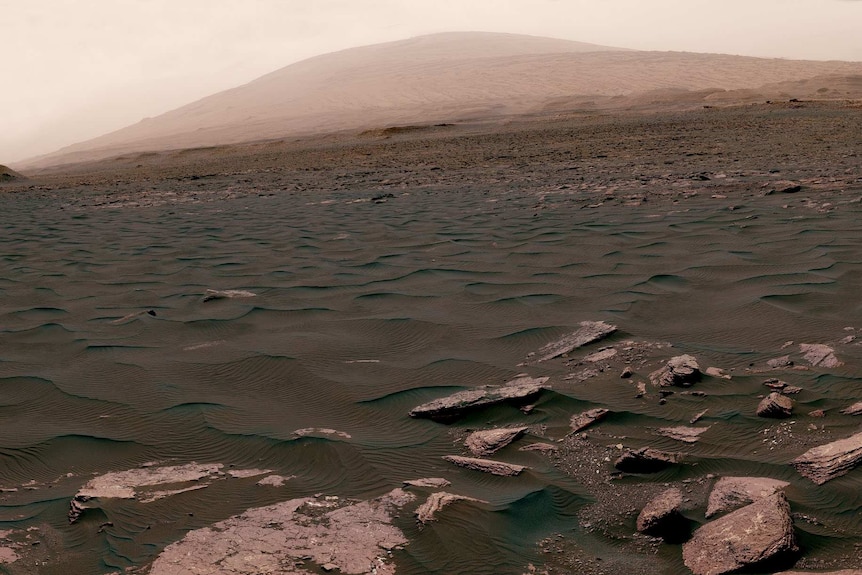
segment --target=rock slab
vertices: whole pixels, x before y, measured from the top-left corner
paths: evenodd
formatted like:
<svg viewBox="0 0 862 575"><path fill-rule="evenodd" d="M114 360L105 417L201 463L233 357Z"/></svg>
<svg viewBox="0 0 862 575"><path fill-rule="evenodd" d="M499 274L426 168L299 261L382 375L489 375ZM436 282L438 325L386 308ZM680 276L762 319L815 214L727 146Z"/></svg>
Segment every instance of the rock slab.
<svg viewBox="0 0 862 575"><path fill-rule="evenodd" d="M701 435L711 427L699 427L677 426L679 427L663 428L658 429L658 433L666 437L679 441L687 443L696 443Z"/></svg>
<svg viewBox="0 0 862 575"><path fill-rule="evenodd" d="M594 408L571 417L570 422L571 433L576 433L605 418L609 412L609 410L601 408Z"/></svg>
<svg viewBox="0 0 862 575"><path fill-rule="evenodd" d="M647 503L638 516L636 526L639 532L654 536L666 538L673 538L680 523L683 519L681 515L680 510L683 500L682 492L676 487L663 492Z"/></svg>
<svg viewBox="0 0 862 575"><path fill-rule="evenodd" d="M418 507L415 512L418 521L422 524L435 520L437 513L445 507L458 501L463 501L482 502L479 500L468 497L445 492L435 492L430 495L425 502Z"/></svg>
<svg viewBox="0 0 862 575"><path fill-rule="evenodd" d="M796 468L799 473L819 485L823 484L834 478L844 475L862 463L862 431L850 437L812 448L792 461L792 465Z"/></svg>
<svg viewBox="0 0 862 575"><path fill-rule="evenodd" d="M522 436L528 428L519 426L518 428L506 428L476 431L469 435L465 441L466 447L476 456L490 455L503 448Z"/></svg>
<svg viewBox="0 0 862 575"><path fill-rule="evenodd" d="M617 331L617 327L602 321L586 321L580 323L579 329L557 341L546 345L538 351L539 358L534 361L541 362L550 360L559 357L579 348L604 339Z"/></svg>
<svg viewBox="0 0 862 575"><path fill-rule="evenodd" d="M528 401L537 396L545 389L544 385L549 378L545 377L538 378L522 377L511 381L502 386L473 389L460 392L418 406L409 412L410 416L416 418L426 418L440 420L448 420L456 418L469 411L503 403L522 403Z"/></svg>
<svg viewBox="0 0 862 575"><path fill-rule="evenodd" d="M517 476L527 467L494 460L473 458L458 456L443 456L443 459L464 468L500 476Z"/></svg>
<svg viewBox="0 0 862 575"><path fill-rule="evenodd" d="M709 518L717 514L727 512L770 496L782 490L788 486L788 482L769 478L749 477L722 477L715 483L709 497L707 509L705 516Z"/></svg>
<svg viewBox="0 0 862 575"><path fill-rule="evenodd" d="M789 504L782 492L778 493L737 510L696 530L691 539L683 547L683 559L686 566L696 575L719 575L758 565L765 561L798 551Z"/></svg>
<svg viewBox="0 0 862 575"><path fill-rule="evenodd" d="M792 416L793 400L785 396L778 392L772 392L759 403L756 412L757 416L767 418L786 418Z"/></svg>
<svg viewBox="0 0 862 575"><path fill-rule="evenodd" d="M699 366L695 358L690 355L682 355L671 358L666 365L650 374L650 379L654 386L665 387L675 386L688 387L700 380L701 374Z"/></svg>

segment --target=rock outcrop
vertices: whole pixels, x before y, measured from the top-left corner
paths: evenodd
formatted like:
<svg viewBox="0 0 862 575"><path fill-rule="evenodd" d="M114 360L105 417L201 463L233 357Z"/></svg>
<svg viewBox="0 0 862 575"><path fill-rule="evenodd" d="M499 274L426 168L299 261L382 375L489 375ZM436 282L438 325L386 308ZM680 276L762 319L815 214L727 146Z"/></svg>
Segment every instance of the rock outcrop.
<svg viewBox="0 0 862 575"><path fill-rule="evenodd" d="M503 448L522 436L528 428L519 426L518 428L506 428L487 430L482 430L471 433L465 441L466 447L476 456L490 455Z"/></svg>
<svg viewBox="0 0 862 575"><path fill-rule="evenodd" d="M609 411L609 410L601 408L594 408L571 417L570 422L571 433L576 433L605 418Z"/></svg>
<svg viewBox="0 0 862 575"><path fill-rule="evenodd" d="M683 547L683 559L686 566L696 575L718 575L756 566L770 560L776 560L799 551L796 543L790 508L784 494L780 492L735 511L696 530L691 539Z"/></svg>
<svg viewBox="0 0 862 575"><path fill-rule="evenodd" d="M473 458L458 456L443 456L443 459L464 468L500 476L515 476L520 474L527 467L493 460Z"/></svg>
<svg viewBox="0 0 862 575"><path fill-rule="evenodd" d="M769 478L747 477L722 477L716 482L711 491L705 516L709 518L717 514L733 510L770 496L782 490L788 486L788 482Z"/></svg>
<svg viewBox="0 0 862 575"><path fill-rule="evenodd" d="M580 323L580 328L576 331L555 342L546 345L537 352L538 358L531 358L531 361L540 362L547 361L569 353L574 350L579 348L604 339L617 331L617 327L602 321L586 321Z"/></svg>
<svg viewBox="0 0 862 575"><path fill-rule="evenodd" d="M785 396L778 392L772 392L759 403L756 412L757 416L767 418L786 418L792 416L793 400Z"/></svg>
<svg viewBox="0 0 862 575"><path fill-rule="evenodd" d="M862 462L862 431L850 437L812 448L792 461L792 465L796 468L799 473L819 485L823 484L835 478L846 474Z"/></svg>
<svg viewBox="0 0 862 575"><path fill-rule="evenodd" d="M615 467L619 470L628 473L654 473L659 471L679 462L679 455L665 452L646 447L637 450L625 449L622 454L614 463Z"/></svg>
<svg viewBox="0 0 862 575"><path fill-rule="evenodd" d="M843 365L834 354L834 349L824 344L800 344L799 348L805 359L814 367L822 367L831 368Z"/></svg>
<svg viewBox="0 0 862 575"><path fill-rule="evenodd" d="M425 502L418 507L415 512L415 516L420 523L425 524L435 519L438 512L445 507L458 501L469 501L483 503L482 501L468 497L445 492L435 492L430 495Z"/></svg>
<svg viewBox="0 0 862 575"><path fill-rule="evenodd" d="M700 380L701 376L699 365L694 357L690 355L682 355L671 358L664 367L651 373L649 377L653 385L661 387L677 386L688 387Z"/></svg>
<svg viewBox="0 0 862 575"><path fill-rule="evenodd" d="M498 404L507 403L517 404L526 402L541 394L549 377L534 378L528 377L520 377L502 386L480 388L467 390L420 405L409 412L410 416L416 418L428 418L438 420L452 420L470 411Z"/></svg>

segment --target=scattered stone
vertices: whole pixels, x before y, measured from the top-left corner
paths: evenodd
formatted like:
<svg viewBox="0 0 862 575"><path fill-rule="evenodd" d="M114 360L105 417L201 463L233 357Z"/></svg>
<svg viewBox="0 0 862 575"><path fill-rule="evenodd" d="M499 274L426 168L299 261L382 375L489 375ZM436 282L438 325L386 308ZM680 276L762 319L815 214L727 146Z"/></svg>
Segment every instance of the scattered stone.
<svg viewBox="0 0 862 575"><path fill-rule="evenodd" d="M472 458L457 456L443 456L443 459L461 467L472 470L500 476L518 476L526 467L521 465L511 464L494 460Z"/></svg>
<svg viewBox="0 0 862 575"><path fill-rule="evenodd" d="M257 482L257 486L263 486L282 487L286 482L296 476L292 476L269 475L269 476L263 478Z"/></svg>
<svg viewBox="0 0 862 575"><path fill-rule="evenodd" d="M862 431L850 437L812 448L791 462L798 472L820 486L832 479L846 474L862 462Z"/></svg>
<svg viewBox="0 0 862 575"><path fill-rule="evenodd" d="M844 344L842 345L847 345L851 343L857 339L858 338L854 335L849 335L841 339L839 343Z"/></svg>
<svg viewBox="0 0 862 575"><path fill-rule="evenodd" d="M708 413L709 409L707 408L697 414L692 418L688 421L692 425L696 423L701 419Z"/></svg>
<svg viewBox="0 0 862 575"><path fill-rule="evenodd" d="M842 414L849 415L853 416L862 415L862 401L856 403L841 411Z"/></svg>
<svg viewBox="0 0 862 575"><path fill-rule="evenodd" d="M646 382L637 382L636 387L637 387L637 391L636 398L641 398L645 396L647 392Z"/></svg>
<svg viewBox="0 0 862 575"><path fill-rule="evenodd" d="M725 379L729 380L732 377L723 370L723 369L715 367L708 367L705 372L706 375L711 377Z"/></svg>
<svg viewBox="0 0 862 575"><path fill-rule="evenodd" d="M594 353L589 355L584 358L584 361L592 363L596 363L610 359L615 356L616 356L618 352L615 348L606 348Z"/></svg>
<svg viewBox="0 0 862 575"><path fill-rule="evenodd" d="M526 402L537 396L545 389L544 384L550 378L546 377L537 378L521 377L502 386L473 389L464 391L420 405L409 412L410 417L443 420L447 420L456 418L468 411L503 403L521 403Z"/></svg>
<svg viewBox="0 0 862 575"><path fill-rule="evenodd" d="M537 451L542 453L546 453L557 452L559 449L559 447L548 443L534 443L520 448L519 451Z"/></svg>
<svg viewBox="0 0 862 575"><path fill-rule="evenodd" d="M580 322L580 328L576 331L555 342L546 345L538 351L539 359L535 360L537 363L553 359L569 353L574 350L604 339L617 331L617 327L602 321L595 322L591 321Z"/></svg>
<svg viewBox="0 0 862 575"><path fill-rule="evenodd" d="M408 480L403 482L405 486L424 488L444 488L450 486L451 482L443 478L421 478L414 480Z"/></svg>
<svg viewBox="0 0 862 575"><path fill-rule="evenodd" d="M459 501L469 501L481 503L487 503L476 499L444 492L437 492L431 494L424 503L419 506L415 512L417 519L420 523L425 524L435 519L435 515L444 507L452 503Z"/></svg>
<svg viewBox="0 0 862 575"><path fill-rule="evenodd" d="M320 435L337 437L338 438L348 440L352 438L350 434L336 430L327 428L304 428L295 430L293 433L299 437L314 436Z"/></svg>
<svg viewBox="0 0 862 575"><path fill-rule="evenodd" d="M786 388L788 384L785 382L773 378L764 381L764 385L776 391L780 391Z"/></svg>
<svg viewBox="0 0 862 575"><path fill-rule="evenodd" d="M692 427L678 426L680 427L664 428L659 428L658 433L666 437L679 441L687 443L694 443L698 441L700 435L711 428L709 427Z"/></svg>
<svg viewBox="0 0 862 575"><path fill-rule="evenodd" d="M688 387L700 379L701 374L696 359L690 355L682 355L670 359L664 367L650 374L650 379L653 385L662 387L677 386Z"/></svg>
<svg viewBox="0 0 862 575"><path fill-rule="evenodd" d="M636 450L630 449L625 449L620 457L615 461L614 466L619 470L628 473L652 473L657 472L679 462L679 456L676 454L664 452L647 447Z"/></svg>
<svg viewBox="0 0 862 575"><path fill-rule="evenodd" d="M663 492L648 502L637 517L636 526L638 532L662 538L666 540L681 540L686 534L687 521L679 511L683 502L682 492L676 487Z"/></svg>
<svg viewBox="0 0 862 575"><path fill-rule="evenodd" d="M802 388L796 386L792 386L788 385L782 391L783 394L788 395L793 395L797 394L802 391Z"/></svg>
<svg viewBox="0 0 862 575"><path fill-rule="evenodd" d="M415 495L396 489L382 497L369 501L352 502L335 497L294 499L270 506L251 509L212 526L191 531L181 540L168 546L153 563L150 575L173 575L183 573L216 573L224 575L256 575L262 573L293 573L307 575L316 571L314 567L302 568L306 560L346 574L394 575L395 569L389 562L390 551L408 542L403 533L391 524L393 513L415 499Z"/></svg>
<svg viewBox="0 0 862 575"><path fill-rule="evenodd" d="M152 317L156 317L157 313L151 309L149 310L145 310L134 312L115 320L113 320L109 323L116 324L114 325L127 323L137 318L147 316Z"/></svg>
<svg viewBox="0 0 862 575"><path fill-rule="evenodd" d="M809 412L808 411L808 416L812 417L821 418L826 416L826 412L824 410L820 409L816 409Z"/></svg>
<svg viewBox="0 0 862 575"><path fill-rule="evenodd" d="M793 362L788 354L777 358L771 359L767 361L767 366L773 369L778 369L793 366Z"/></svg>
<svg viewBox="0 0 862 575"><path fill-rule="evenodd" d="M759 404L756 411L757 416L767 418L786 418L791 416L793 407L793 400L777 392L772 392L765 398Z"/></svg>
<svg viewBox="0 0 862 575"><path fill-rule="evenodd" d="M798 551L795 538L789 504L783 493L779 492L735 511L696 530L691 540L683 545L683 559L686 566L696 575L717 575L734 572L743 568L753 568L766 561L788 556Z"/></svg>
<svg viewBox="0 0 862 575"><path fill-rule="evenodd" d="M733 510L770 496L782 490L788 486L788 482L769 478L747 477L722 477L715 484L710 494L705 515L708 519L717 514Z"/></svg>
<svg viewBox="0 0 862 575"><path fill-rule="evenodd" d="M631 378L634 374L633 370L632 370L631 366L626 366L620 375L621 380L622 379L627 379Z"/></svg>
<svg viewBox="0 0 862 575"><path fill-rule="evenodd" d="M804 354L804 359L810 363L813 367L820 367L833 368L843 365L834 354L834 349L828 346L821 344L800 344L800 352Z"/></svg>
<svg viewBox="0 0 862 575"><path fill-rule="evenodd" d="M507 428L488 430L482 430L474 432L468 436L465 442L466 447L475 455L479 456L486 455L490 455L503 448L522 436L528 428L519 426L518 428Z"/></svg>
<svg viewBox="0 0 862 575"><path fill-rule="evenodd" d="M183 492L207 487L210 483L198 483L203 480L215 478L222 468L222 464L202 464L190 463L183 465L158 467L150 466L137 469L108 473L94 478L87 482L72 499L68 515L70 523L74 523L84 511L97 506L96 501L107 499L139 499L143 504ZM156 491L146 489L163 485L185 484L195 483L195 485L180 487L174 490Z"/></svg>
<svg viewBox="0 0 862 575"><path fill-rule="evenodd" d="M221 290L207 289L202 301L205 302L222 299L248 298L252 297L256 297L257 294L249 291L241 290Z"/></svg>
<svg viewBox="0 0 862 575"><path fill-rule="evenodd" d="M609 411L609 410L601 408L594 408L573 416L571 417L570 422L571 433L576 433L605 418Z"/></svg>

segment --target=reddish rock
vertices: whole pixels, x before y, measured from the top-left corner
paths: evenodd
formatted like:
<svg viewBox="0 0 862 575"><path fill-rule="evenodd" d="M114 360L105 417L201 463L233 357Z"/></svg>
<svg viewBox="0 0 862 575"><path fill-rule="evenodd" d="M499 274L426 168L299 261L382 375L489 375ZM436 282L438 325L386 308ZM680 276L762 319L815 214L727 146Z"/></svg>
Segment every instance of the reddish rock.
<svg viewBox="0 0 862 575"><path fill-rule="evenodd" d="M444 456L443 459L461 467L500 476L515 476L520 474L527 467L493 460L472 458L457 456Z"/></svg>
<svg viewBox="0 0 862 575"><path fill-rule="evenodd" d="M694 357L690 355L682 355L670 359L664 367L650 374L650 379L653 385L662 387L677 386L687 387L700 380L701 374L698 363Z"/></svg>
<svg viewBox="0 0 862 575"><path fill-rule="evenodd" d="M639 532L673 541L681 540L688 534L687 522L680 512L683 499L682 492L676 487L663 492L647 503L637 518L636 527Z"/></svg>
<svg viewBox="0 0 862 575"><path fill-rule="evenodd" d="M786 418L791 416L793 407L793 400L777 392L772 392L767 397L762 400L758 406L756 413L759 417L772 418Z"/></svg>
<svg viewBox="0 0 862 575"><path fill-rule="evenodd" d="M844 475L862 463L862 431L850 437L813 448L803 454L792 461L792 465L796 468L799 473L819 485L837 477Z"/></svg>
<svg viewBox="0 0 862 575"><path fill-rule="evenodd" d="M468 436L465 442L466 447L475 455L479 456L484 455L490 455L508 445L522 436L527 429L526 427L520 427L516 428L506 428L476 431Z"/></svg>
<svg viewBox="0 0 862 575"><path fill-rule="evenodd" d="M580 322L580 328L576 331L563 337L562 339L544 346L538 351L539 357L535 362L541 362L556 358L569 353L574 350L587 345L604 339L617 331L617 327L613 325L600 321L596 322L590 321Z"/></svg>
<svg viewBox="0 0 862 575"><path fill-rule="evenodd" d="M619 470L628 473L653 473L659 471L679 462L679 455L665 452L646 447L636 450L628 449L624 450L622 455L617 459L614 465Z"/></svg>
<svg viewBox="0 0 862 575"><path fill-rule="evenodd" d="M715 483L709 497L708 505L705 516L709 518L719 513L727 512L770 496L788 486L788 482L769 478L747 477L722 477Z"/></svg>
<svg viewBox="0 0 862 575"><path fill-rule="evenodd" d="M609 410L601 408L595 408L576 415L572 416L570 421L571 433L576 433L603 419L609 412Z"/></svg>

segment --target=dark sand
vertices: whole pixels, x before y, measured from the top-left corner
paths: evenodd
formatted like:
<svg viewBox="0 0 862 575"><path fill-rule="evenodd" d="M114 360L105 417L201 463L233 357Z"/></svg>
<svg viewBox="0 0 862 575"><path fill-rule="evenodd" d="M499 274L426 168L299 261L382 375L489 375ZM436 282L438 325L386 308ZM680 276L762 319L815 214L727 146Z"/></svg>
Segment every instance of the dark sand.
<svg viewBox="0 0 862 575"><path fill-rule="evenodd" d="M9 573L106 573L130 568L144 573L167 544L245 510L321 493L369 500L419 477L446 477L450 493L476 499L448 506L420 530L412 513L427 491L393 521L410 542L392 555L398 574L521 574L532 564L552 573L686 573L679 547L634 534L640 506L668 486L683 486L693 527L702 524L713 475L752 475L785 480L801 548L800 568L862 568L862 468L817 487L788 464L808 448L858 432L862 419L838 413L862 397L861 303L862 254L862 106L849 103L781 103L679 112L527 118L505 124L462 124L132 156L27 175L31 180L0 186L0 450L0 521ZM152 501L107 499L68 524L70 499L94 476L151 462L224 464L224 469L266 469L289 479L281 486L258 486L259 477L224 476L205 487ZM448 425L407 417L418 404L473 386L504 383L522 372L552 379L531 412L503 406L483 410ZM494 454L495 459L530 467L518 477L496 477L454 467L441 456L467 454L459 441L472 429L528 425L527 435ZM733 377L709 377L660 401L654 387L638 399L636 385L670 358L685 352ZM528 354L572 331L584 320L605 320L621 328L612 338L554 360L531 364ZM680 452L684 462L654 475L618 476L611 465L623 445ZM772 376L801 388L791 419L769 421L754 414ZM697 426L711 426L692 445L661 436L657 429L684 425L707 408ZM598 406L612 412L580 437L568 437L570 416ZM842 365L813 367L799 353L799 343L829 344ZM251 291L255 296L204 300L207 289ZM787 353L798 367L770 371L765 361ZM538 440L559 446L556 455L519 449ZM592 363L582 359L609 345L618 353ZM783 194L788 179L802 189ZM627 364L635 377L618 377Z"/></svg>

